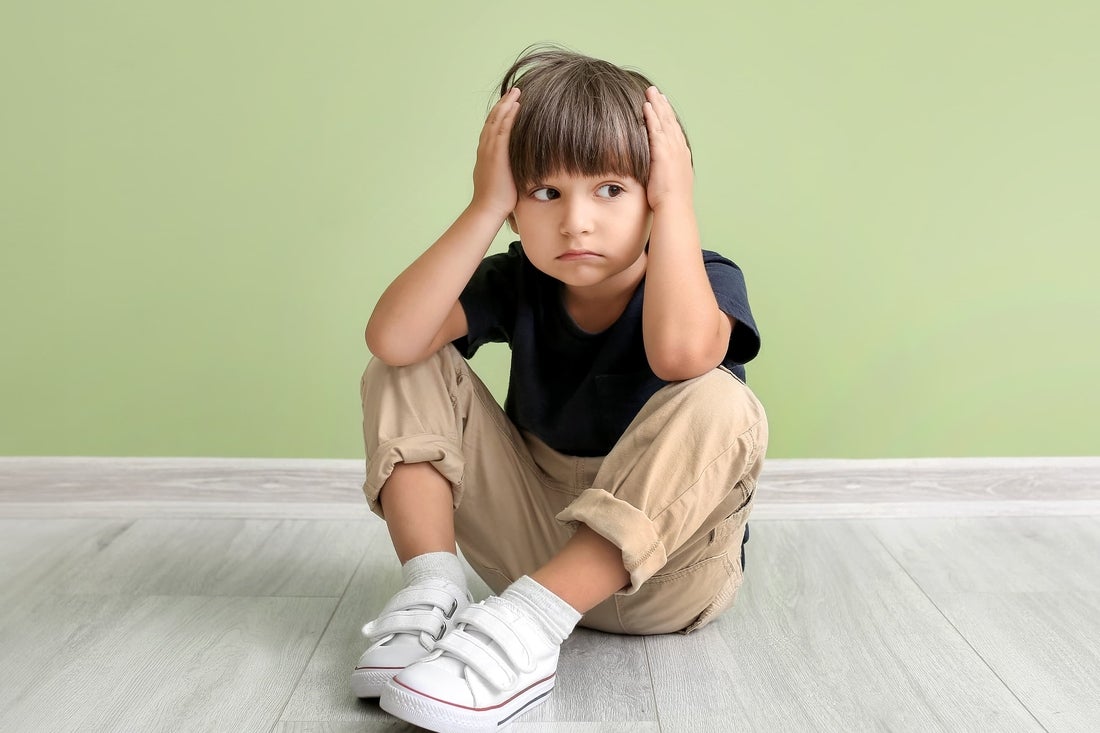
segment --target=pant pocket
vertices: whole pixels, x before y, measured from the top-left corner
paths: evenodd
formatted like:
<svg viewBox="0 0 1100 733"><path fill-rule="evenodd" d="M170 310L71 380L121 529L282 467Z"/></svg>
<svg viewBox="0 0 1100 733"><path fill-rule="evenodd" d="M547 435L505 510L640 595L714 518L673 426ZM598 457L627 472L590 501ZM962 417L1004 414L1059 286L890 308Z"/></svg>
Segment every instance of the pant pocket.
<svg viewBox="0 0 1100 733"><path fill-rule="evenodd" d="M657 634L683 631L698 624L702 614L716 615L721 609L716 609L716 602L729 585L728 561L724 553L707 557L671 573L653 575L636 593L629 595L617 595L613 597L624 632L630 634Z"/></svg>
<svg viewBox="0 0 1100 733"><path fill-rule="evenodd" d="M715 551L722 552L721 557L724 576L720 581L713 596L695 619L680 630L686 634L698 630L712 621L720 614L732 606L744 578L741 557L744 535L747 530L747 520L753 504L753 492L746 489L746 499L738 509L715 527L711 534L711 545Z"/></svg>
<svg viewBox="0 0 1100 733"><path fill-rule="evenodd" d="M725 578L718 591L699 615L689 624L680 630L680 633L689 634L704 627L733 605L739 590L743 582L743 572L740 561L740 554L735 558L731 558L728 553L721 556Z"/></svg>

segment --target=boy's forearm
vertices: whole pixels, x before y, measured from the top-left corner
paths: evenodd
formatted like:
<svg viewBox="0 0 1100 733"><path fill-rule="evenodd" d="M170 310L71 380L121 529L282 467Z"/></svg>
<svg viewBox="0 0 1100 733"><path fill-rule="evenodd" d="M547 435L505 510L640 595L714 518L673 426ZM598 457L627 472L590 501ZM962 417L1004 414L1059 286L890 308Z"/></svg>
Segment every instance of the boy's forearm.
<svg viewBox="0 0 1100 733"><path fill-rule="evenodd" d="M655 373L666 380L675 381L697 376L717 366L725 352L729 333L729 319L718 307L702 260L699 233L691 201L663 206L654 212L647 266L643 312L643 333L647 357Z"/></svg>
<svg viewBox="0 0 1100 733"><path fill-rule="evenodd" d="M369 319L365 335L368 347L374 355L392 363L413 361L427 350L493 241L503 222L498 214L471 206L466 208L439 239L399 275L382 294Z"/></svg>

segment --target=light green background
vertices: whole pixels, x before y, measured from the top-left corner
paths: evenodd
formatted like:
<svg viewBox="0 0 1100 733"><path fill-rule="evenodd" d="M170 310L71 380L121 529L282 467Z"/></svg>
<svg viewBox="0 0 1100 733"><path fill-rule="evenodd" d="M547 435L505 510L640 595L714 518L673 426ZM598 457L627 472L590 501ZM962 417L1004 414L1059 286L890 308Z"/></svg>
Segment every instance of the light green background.
<svg viewBox="0 0 1100 733"><path fill-rule="evenodd" d="M1097 326L1100 264L1100 4L1093 2L564 2L131 2L8 3L1 13L0 259L0 455L360 457L358 381L367 356L361 332L385 285L447 226L468 199L477 135L497 79L524 45L549 40L647 72L677 105L696 150L697 206L705 243L743 266L764 343L748 379L770 411L773 457L1085 455L1100 453ZM507 348L484 349L474 363L499 396L507 375Z"/></svg>

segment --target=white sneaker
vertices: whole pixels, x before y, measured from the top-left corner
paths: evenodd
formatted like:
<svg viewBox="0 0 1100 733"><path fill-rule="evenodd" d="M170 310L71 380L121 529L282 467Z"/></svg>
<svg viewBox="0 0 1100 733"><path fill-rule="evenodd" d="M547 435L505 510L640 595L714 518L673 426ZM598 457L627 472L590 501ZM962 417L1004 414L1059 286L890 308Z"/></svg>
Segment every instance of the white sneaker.
<svg viewBox="0 0 1100 733"><path fill-rule="evenodd" d="M453 629L436 643L432 654L400 671L387 685L379 701L382 709L406 721L440 733L455 731L495 731L512 722L514 718L544 702L553 691L560 648L535 623L507 600L493 596L480 603L470 606L455 616Z"/></svg>
<svg viewBox="0 0 1100 733"><path fill-rule="evenodd" d="M373 643L359 659L351 677L351 689L357 697L379 697L387 682L398 672L410 664L427 656L434 649L434 644L453 627L455 614L473 602L469 592L449 581L440 578L420 583L403 589L393 596L383 609L378 618L362 627L362 633Z"/></svg>

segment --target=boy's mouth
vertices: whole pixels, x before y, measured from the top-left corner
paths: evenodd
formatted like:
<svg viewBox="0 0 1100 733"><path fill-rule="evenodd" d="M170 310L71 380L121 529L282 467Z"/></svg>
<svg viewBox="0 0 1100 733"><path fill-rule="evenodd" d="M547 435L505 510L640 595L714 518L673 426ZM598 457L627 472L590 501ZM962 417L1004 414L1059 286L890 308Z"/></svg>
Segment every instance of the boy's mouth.
<svg viewBox="0 0 1100 733"><path fill-rule="evenodd" d="M558 260L565 261L581 260L600 257L597 253L587 250L577 249L579 250L570 250L557 257Z"/></svg>

